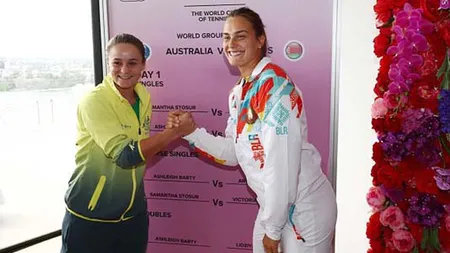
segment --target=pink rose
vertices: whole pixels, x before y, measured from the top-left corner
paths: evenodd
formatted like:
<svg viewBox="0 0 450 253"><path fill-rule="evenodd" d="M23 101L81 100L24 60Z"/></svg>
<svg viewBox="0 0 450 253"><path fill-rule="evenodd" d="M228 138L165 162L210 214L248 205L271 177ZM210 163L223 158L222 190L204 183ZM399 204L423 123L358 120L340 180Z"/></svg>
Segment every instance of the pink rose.
<svg viewBox="0 0 450 253"><path fill-rule="evenodd" d="M404 216L400 208L393 206L391 206L381 212L380 218L380 222L385 226L388 226L394 231L404 228Z"/></svg>
<svg viewBox="0 0 450 253"><path fill-rule="evenodd" d="M380 118L386 115L386 114L388 110L384 101L383 98L377 98L374 102L371 109L372 114L372 118L377 119L375 118Z"/></svg>
<svg viewBox="0 0 450 253"><path fill-rule="evenodd" d="M375 210L381 210L386 200L386 198L379 187L371 187L369 190L369 191L366 196L367 203Z"/></svg>
<svg viewBox="0 0 450 253"><path fill-rule="evenodd" d="M446 215L445 220L445 226L448 232L449 231L450 233L450 215Z"/></svg>
<svg viewBox="0 0 450 253"><path fill-rule="evenodd" d="M403 252L410 252L413 248L415 245L415 241L412 235L409 231L403 230L396 230L392 235L392 239L394 246L398 251Z"/></svg>

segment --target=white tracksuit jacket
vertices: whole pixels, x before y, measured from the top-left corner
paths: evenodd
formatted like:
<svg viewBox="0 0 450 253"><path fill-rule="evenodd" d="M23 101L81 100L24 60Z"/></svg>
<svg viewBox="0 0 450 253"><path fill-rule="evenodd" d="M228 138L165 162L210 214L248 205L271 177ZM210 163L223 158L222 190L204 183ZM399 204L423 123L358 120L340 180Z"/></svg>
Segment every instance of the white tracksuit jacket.
<svg viewBox="0 0 450 253"><path fill-rule="evenodd" d="M298 240L305 238L307 244L313 246L322 243L327 236L327 242L332 236L336 219L336 205L334 193L320 166L321 158L317 150L307 139L307 125L305 112L302 101L301 93L290 80L285 71L275 64L270 63L270 59L266 57L261 60L247 81L243 80L234 87L229 97L229 117L226 130L226 137L215 137L202 128L198 128L191 134L184 138L201 153L206 155L219 163L232 166L239 164L246 176L248 185L257 194L257 201L260 207L257 221L259 226L264 231L254 231L255 235L260 233L261 241L264 234L275 240L280 240L285 230ZM302 222L302 207L313 212L303 217L309 221Z"/></svg>

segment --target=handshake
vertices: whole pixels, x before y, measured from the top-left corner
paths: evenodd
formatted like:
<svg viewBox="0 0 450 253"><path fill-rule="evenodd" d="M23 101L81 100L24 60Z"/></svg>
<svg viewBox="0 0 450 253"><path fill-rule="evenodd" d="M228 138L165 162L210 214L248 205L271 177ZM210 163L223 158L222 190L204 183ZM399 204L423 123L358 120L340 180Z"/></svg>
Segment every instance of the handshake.
<svg viewBox="0 0 450 253"><path fill-rule="evenodd" d="M190 134L196 130L197 126L192 115L190 112L178 111L171 111L168 115L167 122L165 128L175 132L175 133L181 137L181 136L185 136Z"/></svg>

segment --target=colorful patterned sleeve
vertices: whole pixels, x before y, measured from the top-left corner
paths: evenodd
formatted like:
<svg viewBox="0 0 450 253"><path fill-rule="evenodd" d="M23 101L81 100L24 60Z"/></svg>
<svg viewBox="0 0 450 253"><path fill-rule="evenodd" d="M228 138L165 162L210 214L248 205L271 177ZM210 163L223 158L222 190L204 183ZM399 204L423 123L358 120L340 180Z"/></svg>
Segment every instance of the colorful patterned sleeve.
<svg viewBox="0 0 450 253"><path fill-rule="evenodd" d="M234 166L238 165L238 162L236 156L234 143L236 124L235 110L231 104L233 99L232 98L233 94L230 94L229 102L230 104L230 117L228 118L227 125L225 132L225 137L219 136L215 136L209 133L203 128L199 128L189 135L184 137L196 151L217 163L229 166Z"/></svg>

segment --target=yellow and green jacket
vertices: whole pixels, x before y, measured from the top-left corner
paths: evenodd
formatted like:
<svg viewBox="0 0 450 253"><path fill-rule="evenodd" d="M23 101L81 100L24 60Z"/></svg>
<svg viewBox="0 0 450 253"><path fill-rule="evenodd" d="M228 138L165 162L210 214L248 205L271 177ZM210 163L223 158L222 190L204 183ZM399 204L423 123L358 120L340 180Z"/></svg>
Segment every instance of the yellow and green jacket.
<svg viewBox="0 0 450 253"><path fill-rule="evenodd" d="M65 196L65 201L69 212L78 217L88 220L102 222L120 222L131 218L139 213L146 212L147 208L143 182L143 178L146 164L139 145L140 140L148 137L150 129L151 107L150 95L142 84L138 83L134 89L138 97L139 109L134 110L130 104L119 92L115 86L111 77L107 76L97 87L90 92L80 101L77 113L76 168L69 181L69 187Z"/></svg>

